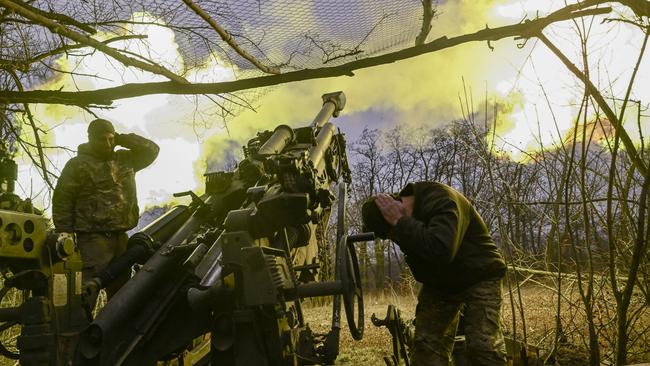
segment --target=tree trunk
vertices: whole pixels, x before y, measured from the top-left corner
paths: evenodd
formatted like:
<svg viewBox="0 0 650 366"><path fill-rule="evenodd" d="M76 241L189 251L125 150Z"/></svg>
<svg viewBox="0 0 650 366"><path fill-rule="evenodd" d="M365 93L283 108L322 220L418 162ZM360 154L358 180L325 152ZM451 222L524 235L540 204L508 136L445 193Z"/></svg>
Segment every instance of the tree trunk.
<svg viewBox="0 0 650 366"><path fill-rule="evenodd" d="M376 259L375 268L376 266L375 275L375 285L378 292L383 292L384 287L385 283L385 263L384 256L385 240L375 240L375 261Z"/></svg>

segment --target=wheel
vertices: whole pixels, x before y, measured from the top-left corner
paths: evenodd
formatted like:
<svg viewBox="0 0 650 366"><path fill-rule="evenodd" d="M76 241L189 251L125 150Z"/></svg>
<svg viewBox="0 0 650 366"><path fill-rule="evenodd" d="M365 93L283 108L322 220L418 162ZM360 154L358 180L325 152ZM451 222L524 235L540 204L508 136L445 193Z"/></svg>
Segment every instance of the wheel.
<svg viewBox="0 0 650 366"><path fill-rule="evenodd" d="M337 214L336 237L336 243L338 244L346 233L345 217L346 215L346 198L347 194L346 183L342 181L338 182L337 203Z"/></svg>
<svg viewBox="0 0 650 366"><path fill-rule="evenodd" d="M357 255L353 243L348 243L348 238L345 234L337 245L336 276L336 280L341 282L342 288L342 298L348 324L352 337L356 340L361 340L363 337L364 323L364 310L362 286ZM356 318L355 315L355 306L356 308Z"/></svg>
<svg viewBox="0 0 650 366"><path fill-rule="evenodd" d="M356 340L362 339L364 327L364 312L362 286L358 259L353 243L348 243L348 238L345 224L346 202L346 183L342 181L338 183L337 206L337 230L335 279L341 282L343 290L342 297L348 324L352 337ZM340 314L340 298L337 294L334 299L334 314ZM355 315L355 306L356 308L356 318Z"/></svg>
<svg viewBox="0 0 650 366"><path fill-rule="evenodd" d="M16 337L20 332L20 325L15 321L8 321L0 323L0 355L13 360L18 360L20 356L19 350L17 348L15 342ZM5 287L0 290L0 302L4 297L9 291L9 288ZM8 344L4 343L9 340Z"/></svg>

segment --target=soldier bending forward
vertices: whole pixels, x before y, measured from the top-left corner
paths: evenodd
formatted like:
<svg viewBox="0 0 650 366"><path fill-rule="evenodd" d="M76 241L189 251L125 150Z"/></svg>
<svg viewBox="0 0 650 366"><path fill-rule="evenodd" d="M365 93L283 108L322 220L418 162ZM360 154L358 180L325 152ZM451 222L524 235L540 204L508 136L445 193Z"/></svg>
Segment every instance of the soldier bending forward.
<svg viewBox="0 0 650 366"><path fill-rule="evenodd" d="M484 222L466 197L450 187L437 182L417 182L406 185L397 197L381 194L363 203L362 218L366 231L374 231L377 237L392 239L401 249L414 276L423 286L419 294L415 322L415 338L411 358L411 365L449 365L461 308L464 304L464 319L467 351L471 364L491 366L506 365L505 346L500 326L500 314L502 301L501 282L507 268Z"/></svg>

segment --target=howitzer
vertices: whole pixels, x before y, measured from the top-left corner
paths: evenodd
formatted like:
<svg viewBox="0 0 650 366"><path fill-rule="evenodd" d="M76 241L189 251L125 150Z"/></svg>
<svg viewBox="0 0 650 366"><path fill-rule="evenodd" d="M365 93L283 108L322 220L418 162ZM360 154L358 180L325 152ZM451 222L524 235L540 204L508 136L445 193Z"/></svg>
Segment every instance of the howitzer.
<svg viewBox="0 0 650 366"><path fill-rule="evenodd" d="M352 335L356 340L363 337L363 299L354 242L372 239L372 234L347 235L344 223L346 189L350 176L343 136L328 119L337 116L345 105L345 94L338 92L323 95L323 107L308 127L294 128L281 124L273 131L261 132L244 147L244 158L233 172L206 173L206 193L200 197L190 192L182 193L193 196L190 206L175 209L130 238L130 248L122 261L114 262L95 282L103 287L134 262L149 257L139 270L116 294L81 335L76 355L76 364L103 365L149 365L161 360L181 357L195 338L210 336L209 352L194 355L184 363L223 365L289 365L332 364L338 354L341 308L343 302ZM306 297L334 296L332 327L328 334L314 334L303 316L301 304ZM327 250L325 229L334 208L336 212L337 226L335 279L331 281L321 281L322 264L318 255Z"/></svg>
<svg viewBox="0 0 650 366"><path fill-rule="evenodd" d="M412 326L405 322L402 318L400 310L395 305L388 305L387 312L385 318L379 320L373 312L371 317L371 321L375 327L386 327L391 335L392 349L392 355L383 357L387 366L410 366L409 352L413 345L414 334Z"/></svg>
<svg viewBox="0 0 650 366"><path fill-rule="evenodd" d="M39 211L33 208L30 201L21 199L14 192L15 181L17 177L17 166L4 147L0 144L0 267L3 277L2 289L0 289L0 303L9 293L22 292L22 304L11 304L0 309L0 332L3 341L13 337L3 336L11 332L17 333L20 326L20 334L15 334L16 344L8 345L0 342L0 356L11 359L19 360L22 365L59 365L68 364L70 360L69 355L77 334L86 327L89 321L82 307L81 298L82 281L81 274L82 265L80 256L72 239L59 241L51 229L49 222Z"/></svg>

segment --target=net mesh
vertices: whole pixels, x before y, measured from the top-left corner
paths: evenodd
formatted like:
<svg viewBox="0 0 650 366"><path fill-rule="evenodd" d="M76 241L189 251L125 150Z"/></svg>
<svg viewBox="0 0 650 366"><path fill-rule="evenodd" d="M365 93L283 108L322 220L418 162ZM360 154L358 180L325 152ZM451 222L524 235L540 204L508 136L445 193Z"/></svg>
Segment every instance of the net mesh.
<svg viewBox="0 0 650 366"><path fill-rule="evenodd" d="M195 2L221 26L229 32L239 46L265 65L280 68L281 72L337 65L354 60L384 53L412 45L422 26L423 7L421 0L385 0L363 1L333 0L322 1L274 0L196 0ZM133 14L148 13L174 32L186 70L205 66L214 55L223 63L231 65L240 72L258 72L255 66L226 44L206 22L181 1L121 0L108 1L74 0L70 1L38 0L29 4L42 11L63 14L103 31L122 34L135 23L149 23L152 19L134 17ZM5 63L29 63L36 56L73 42L63 39L46 28L21 21L19 16L5 11L0 20L0 59ZM68 26L78 31L69 21Z"/></svg>

